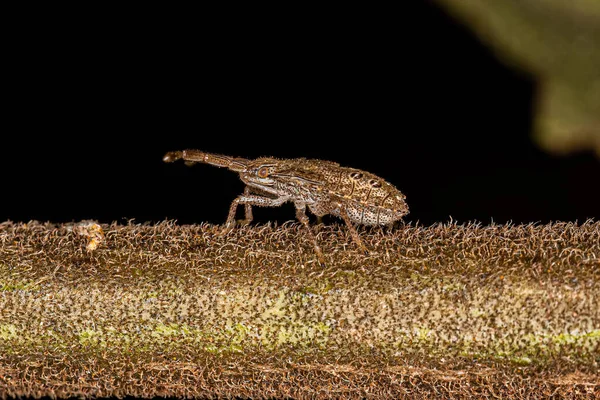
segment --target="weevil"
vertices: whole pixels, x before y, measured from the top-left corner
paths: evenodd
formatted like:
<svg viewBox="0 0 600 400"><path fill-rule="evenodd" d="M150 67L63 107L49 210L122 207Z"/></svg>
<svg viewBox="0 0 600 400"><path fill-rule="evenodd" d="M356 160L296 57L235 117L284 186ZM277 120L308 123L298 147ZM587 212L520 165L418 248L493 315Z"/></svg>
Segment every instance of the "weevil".
<svg viewBox="0 0 600 400"><path fill-rule="evenodd" d="M252 206L277 207L288 201L295 205L297 218L304 226L314 246L314 250L321 265L325 265L324 257L306 213L306 208L319 217L329 214L339 217L345 222L356 245L363 251L369 254L353 223L370 226L381 225L391 225L409 212L404 196L396 187L371 173L353 168L341 166L335 162L304 158L282 159L267 157L248 159L210 153L197 150L185 150L166 153L162 161L173 162L181 159L188 164L203 163L226 168L239 174L240 178L246 185L243 194L234 199L230 207L223 233L229 232L236 224L235 218L238 206L244 204L245 219L240 222L248 225L253 219Z"/></svg>

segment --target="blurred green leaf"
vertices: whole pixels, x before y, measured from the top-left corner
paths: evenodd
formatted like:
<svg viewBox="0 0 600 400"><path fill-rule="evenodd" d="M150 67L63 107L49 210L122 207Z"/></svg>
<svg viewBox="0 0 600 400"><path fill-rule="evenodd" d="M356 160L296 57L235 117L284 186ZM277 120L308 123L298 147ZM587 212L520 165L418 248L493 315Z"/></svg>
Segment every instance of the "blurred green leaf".
<svg viewBox="0 0 600 400"><path fill-rule="evenodd" d="M488 45L494 49L501 60L508 64L532 73L538 81L539 88L536 94L535 139L542 148L555 153L566 153L581 150L594 150L600 158L600 0L435 0L442 6L472 29Z"/></svg>

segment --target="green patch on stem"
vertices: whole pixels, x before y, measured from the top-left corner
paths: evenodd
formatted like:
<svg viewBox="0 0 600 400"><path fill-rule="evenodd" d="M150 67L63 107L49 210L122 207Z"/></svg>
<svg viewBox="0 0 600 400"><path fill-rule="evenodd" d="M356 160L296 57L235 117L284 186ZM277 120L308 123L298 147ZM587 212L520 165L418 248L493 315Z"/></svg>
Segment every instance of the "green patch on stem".
<svg viewBox="0 0 600 400"><path fill-rule="evenodd" d="M19 281L12 282L4 281L0 281L0 292L5 291L5 292L22 291L37 291L41 288L35 282Z"/></svg>
<svg viewBox="0 0 600 400"><path fill-rule="evenodd" d="M6 341L18 339L20 335L18 330L16 326L12 324L4 324L0 325L0 340L6 340Z"/></svg>

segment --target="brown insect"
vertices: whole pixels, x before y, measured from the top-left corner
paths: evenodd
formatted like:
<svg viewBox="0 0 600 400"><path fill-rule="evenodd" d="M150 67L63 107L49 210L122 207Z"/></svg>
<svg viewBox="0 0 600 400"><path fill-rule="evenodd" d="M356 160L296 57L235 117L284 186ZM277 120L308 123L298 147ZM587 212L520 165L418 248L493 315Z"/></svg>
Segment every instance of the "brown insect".
<svg viewBox="0 0 600 400"><path fill-rule="evenodd" d="M240 223L247 224L253 220L252 206L277 207L290 200L296 206L296 217L305 227L313 243L319 262L324 265L323 253L309 224L306 208L319 217L329 214L342 218L349 229L355 243L366 253L368 252L352 223L364 225L391 225L409 212L404 195L392 185L373 174L360 170L341 166L334 162L303 158L293 159L279 159L267 157L252 160L208 153L197 150L170 151L163 157L163 161L171 163L182 158L188 164L203 163L226 168L239 173L241 179L246 185L244 192L232 202L223 233L229 232L235 225L235 217L238 205L243 204L245 208L245 219Z"/></svg>

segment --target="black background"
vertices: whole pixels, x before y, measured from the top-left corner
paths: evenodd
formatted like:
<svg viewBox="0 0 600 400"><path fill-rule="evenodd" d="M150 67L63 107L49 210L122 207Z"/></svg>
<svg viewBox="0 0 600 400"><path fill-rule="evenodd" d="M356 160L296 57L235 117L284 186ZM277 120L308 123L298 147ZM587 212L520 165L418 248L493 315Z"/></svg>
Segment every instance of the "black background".
<svg viewBox="0 0 600 400"><path fill-rule="evenodd" d="M161 160L165 151L192 148L249 158L261 156L323 158L376 173L405 192L411 212L404 220L426 224L450 220L517 223L583 220L600 216L600 162L589 152L560 157L541 152L531 141L533 100L539 85L532 76L502 64L474 35L429 1L403 2L401 10L376 6L310 7L300 4L283 8L226 5L221 8L186 8L42 9L28 10L17 16L4 57L5 114L2 137L0 220L64 222L91 219L108 222L177 220L181 223L224 223L230 203L244 188L234 172L203 165L164 164ZM293 220L293 206L288 204L278 209L261 209L254 212L257 222Z"/></svg>

